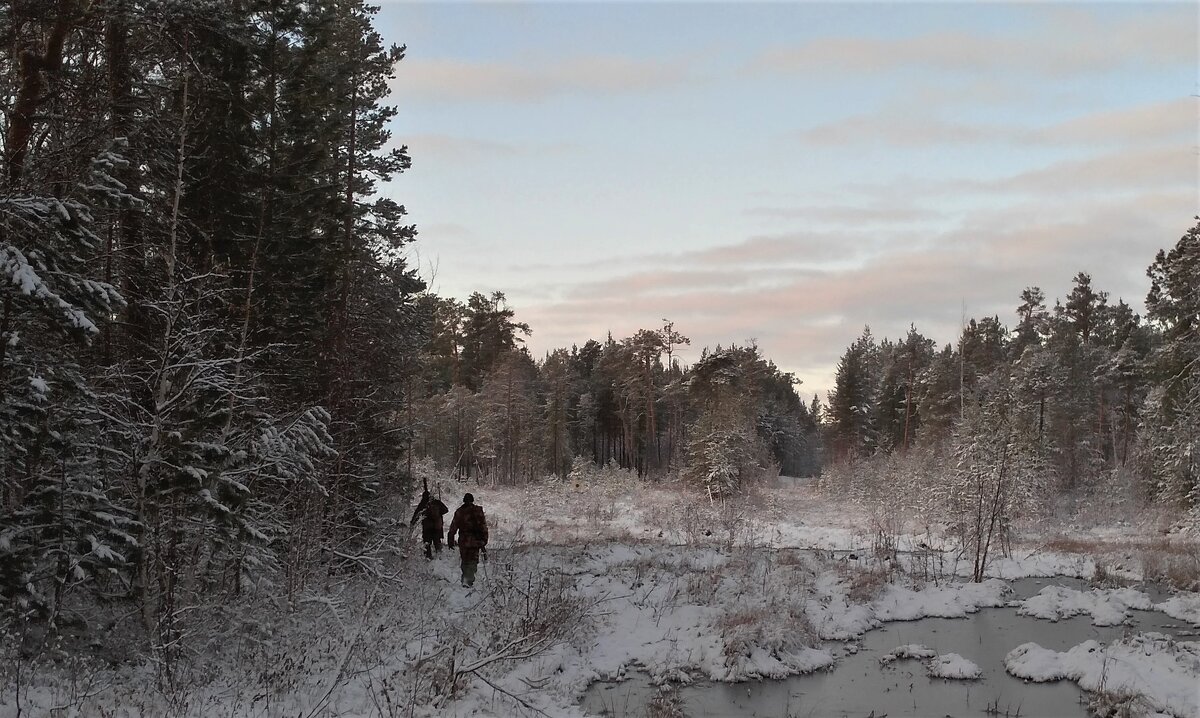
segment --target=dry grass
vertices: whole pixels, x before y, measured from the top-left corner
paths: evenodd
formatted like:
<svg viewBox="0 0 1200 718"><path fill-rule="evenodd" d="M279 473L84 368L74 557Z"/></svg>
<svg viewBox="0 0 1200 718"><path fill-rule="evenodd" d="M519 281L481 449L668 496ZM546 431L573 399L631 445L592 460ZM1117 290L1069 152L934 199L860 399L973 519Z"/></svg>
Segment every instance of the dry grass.
<svg viewBox="0 0 1200 718"><path fill-rule="evenodd" d="M1133 537L1107 538L1092 537L1080 538L1067 535L1056 535L1043 541L1044 548L1069 554L1132 554L1148 550L1167 555L1187 555L1194 556L1200 549L1200 541L1171 537L1137 538Z"/></svg>
<svg viewBox="0 0 1200 718"><path fill-rule="evenodd" d="M1182 547L1175 545L1165 548L1158 546L1150 546L1143 550L1141 557L1144 577L1148 580L1160 582L1176 589L1194 591L1200 590L1200 547L1192 544L1189 550L1176 550Z"/></svg>
<svg viewBox="0 0 1200 718"><path fill-rule="evenodd" d="M1061 553L1068 553L1091 554L1099 551L1106 545L1098 539L1088 538L1083 539L1063 536L1055 536L1044 542L1044 547L1049 550Z"/></svg>
<svg viewBox="0 0 1200 718"><path fill-rule="evenodd" d="M722 582L722 577L718 572L709 571L707 572L699 572L688 575L685 588L687 597L698 604L703 605L712 603Z"/></svg>
<svg viewBox="0 0 1200 718"><path fill-rule="evenodd" d="M837 570L847 581L847 595L852 602L865 604L874 601L881 593L890 580L889 573L884 569L877 567L864 568L852 563L840 563Z"/></svg>
<svg viewBox="0 0 1200 718"><path fill-rule="evenodd" d="M659 686L659 691L651 698L646 707L646 718L686 718L683 708L683 701L678 686L672 685Z"/></svg>
<svg viewBox="0 0 1200 718"><path fill-rule="evenodd" d="M1084 538L1057 536L1045 542L1044 547L1055 552L1080 554L1093 557L1096 562L1096 574L1092 581L1109 584L1117 578L1112 575L1112 567L1119 561L1131 563L1136 562L1141 564L1143 580L1162 583L1179 590L1200 590L1200 542L1173 537L1160 537L1141 539L1126 537L1116 539Z"/></svg>
<svg viewBox="0 0 1200 718"><path fill-rule="evenodd" d="M776 564L782 567L789 566L808 566L808 560L804 551L793 548L781 548L775 552L775 558Z"/></svg>
<svg viewBox="0 0 1200 718"><path fill-rule="evenodd" d="M1157 714L1142 696L1123 691L1111 691L1102 689L1091 694L1088 700L1088 709L1089 715L1099 718L1145 718Z"/></svg>

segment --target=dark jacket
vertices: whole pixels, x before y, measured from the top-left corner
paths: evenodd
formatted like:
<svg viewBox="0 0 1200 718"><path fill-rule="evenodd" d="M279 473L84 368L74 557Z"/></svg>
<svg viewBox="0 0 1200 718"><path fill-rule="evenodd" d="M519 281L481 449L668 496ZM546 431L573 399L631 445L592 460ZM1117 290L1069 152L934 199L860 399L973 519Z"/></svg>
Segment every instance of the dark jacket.
<svg viewBox="0 0 1200 718"><path fill-rule="evenodd" d="M488 542L488 529L485 514L481 507L473 503L465 503L455 511L449 530L447 539L450 544L454 544L456 533L459 537L459 545L465 548L481 548L486 546Z"/></svg>
<svg viewBox="0 0 1200 718"><path fill-rule="evenodd" d="M443 515L449 512L448 507L438 499L425 494L414 512L411 523L415 524L419 515L421 520L423 540L430 541L435 538L441 539L444 530Z"/></svg>

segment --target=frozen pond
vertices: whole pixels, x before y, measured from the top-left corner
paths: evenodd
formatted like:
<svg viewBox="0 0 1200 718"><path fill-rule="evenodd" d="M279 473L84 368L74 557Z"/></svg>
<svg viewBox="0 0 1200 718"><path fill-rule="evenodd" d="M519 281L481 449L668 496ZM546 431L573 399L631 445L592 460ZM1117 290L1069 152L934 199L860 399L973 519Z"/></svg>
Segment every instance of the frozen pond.
<svg viewBox="0 0 1200 718"><path fill-rule="evenodd" d="M739 683L699 683L680 690L686 716L760 716L765 717L854 716L858 718L889 716L1005 716L1087 716L1085 697L1073 682L1026 683L1005 673L1004 658L1010 650L1029 641L1060 652L1092 638L1106 643L1128 632L1153 631L1196 641L1190 626L1158 612L1134 611L1133 626L1095 627L1086 615L1055 622L1017 615L1015 608L985 608L965 619L928 618L909 622L892 622L866 633L857 643L827 643L840 658L832 670L782 680ZM623 682L593 684L582 704L592 714L620 717L645 716L647 702L657 690L643 673ZM941 654L957 652L983 669L979 681L950 681L928 677L922 661L903 660L882 666L878 658L904 644L922 644ZM1054 584L1084 589L1082 581L1059 579L1026 579L1010 582L1019 598L1032 596L1045 586Z"/></svg>

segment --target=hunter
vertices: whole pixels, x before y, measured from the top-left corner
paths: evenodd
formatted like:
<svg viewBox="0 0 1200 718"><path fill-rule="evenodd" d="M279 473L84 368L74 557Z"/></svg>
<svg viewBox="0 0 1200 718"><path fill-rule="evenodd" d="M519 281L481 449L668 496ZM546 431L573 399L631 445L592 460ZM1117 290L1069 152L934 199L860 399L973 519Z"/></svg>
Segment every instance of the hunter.
<svg viewBox="0 0 1200 718"><path fill-rule="evenodd" d="M410 525L415 525L419 516L421 521L422 537L424 544L424 553L427 559L432 559L434 549L440 554L442 547L442 539L444 528L444 522L443 515L448 513L449 509L442 501L433 497L427 488L423 492L421 499L414 512Z"/></svg>
<svg viewBox="0 0 1200 718"><path fill-rule="evenodd" d="M465 493L462 505L455 512L448 531L447 544L451 549L455 547L457 533L461 564L462 586L471 587L474 583L481 550L485 550L488 542L488 527L483 509L474 503L474 496L470 493Z"/></svg>

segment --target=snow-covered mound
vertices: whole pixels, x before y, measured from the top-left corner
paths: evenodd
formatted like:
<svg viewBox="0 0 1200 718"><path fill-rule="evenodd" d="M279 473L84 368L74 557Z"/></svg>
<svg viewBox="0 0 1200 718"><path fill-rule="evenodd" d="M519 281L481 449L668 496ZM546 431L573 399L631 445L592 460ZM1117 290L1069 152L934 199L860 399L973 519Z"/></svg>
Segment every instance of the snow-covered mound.
<svg viewBox="0 0 1200 718"><path fill-rule="evenodd" d="M978 679L982 672L979 666L973 662L956 653L949 653L934 657L927 665L928 671L931 676L945 679L972 680Z"/></svg>
<svg viewBox="0 0 1200 718"><path fill-rule="evenodd" d="M889 664L898 660L909 659L921 659L921 660L933 658L938 655L935 651L921 644L906 644L893 649L879 658L881 664Z"/></svg>
<svg viewBox="0 0 1200 718"><path fill-rule="evenodd" d="M910 621L928 617L961 618L976 612L982 607L997 607L1005 605L1005 596L1012 591L1004 581L997 579L989 579L981 583L949 583L939 586L933 585L914 590L890 583L873 604L875 615L880 621Z"/></svg>
<svg viewBox="0 0 1200 718"><path fill-rule="evenodd" d="M1046 649L1033 642L1023 644L1009 652L1005 660L1006 670L1014 676L1036 682L1070 679L1088 691L1106 691L1139 695L1156 710L1165 711L1179 718L1200 718L1200 642L1175 642L1170 637L1156 633L1143 633L1120 639L1106 646L1094 640L1086 641L1063 653Z"/></svg>
<svg viewBox="0 0 1200 718"><path fill-rule="evenodd" d="M1191 623L1200 626L1200 593L1180 593L1161 603L1155 605L1154 608L1173 618Z"/></svg>
<svg viewBox="0 0 1200 718"><path fill-rule="evenodd" d="M1019 614L1054 621L1088 613L1092 618L1092 623L1097 626L1107 626L1120 625L1131 618L1130 609L1149 610L1155 607L1147 594L1130 588L1108 589L1095 589L1085 592L1062 586L1046 586L1036 595L1022 601L1015 601L1011 605L1016 606Z"/></svg>
<svg viewBox="0 0 1200 718"><path fill-rule="evenodd" d="M910 659L923 660L930 676L944 679L973 680L979 678L982 672L978 665L956 653L938 655L936 651L922 644L906 644L895 648L879 658L880 664L887 665L900 660Z"/></svg>

